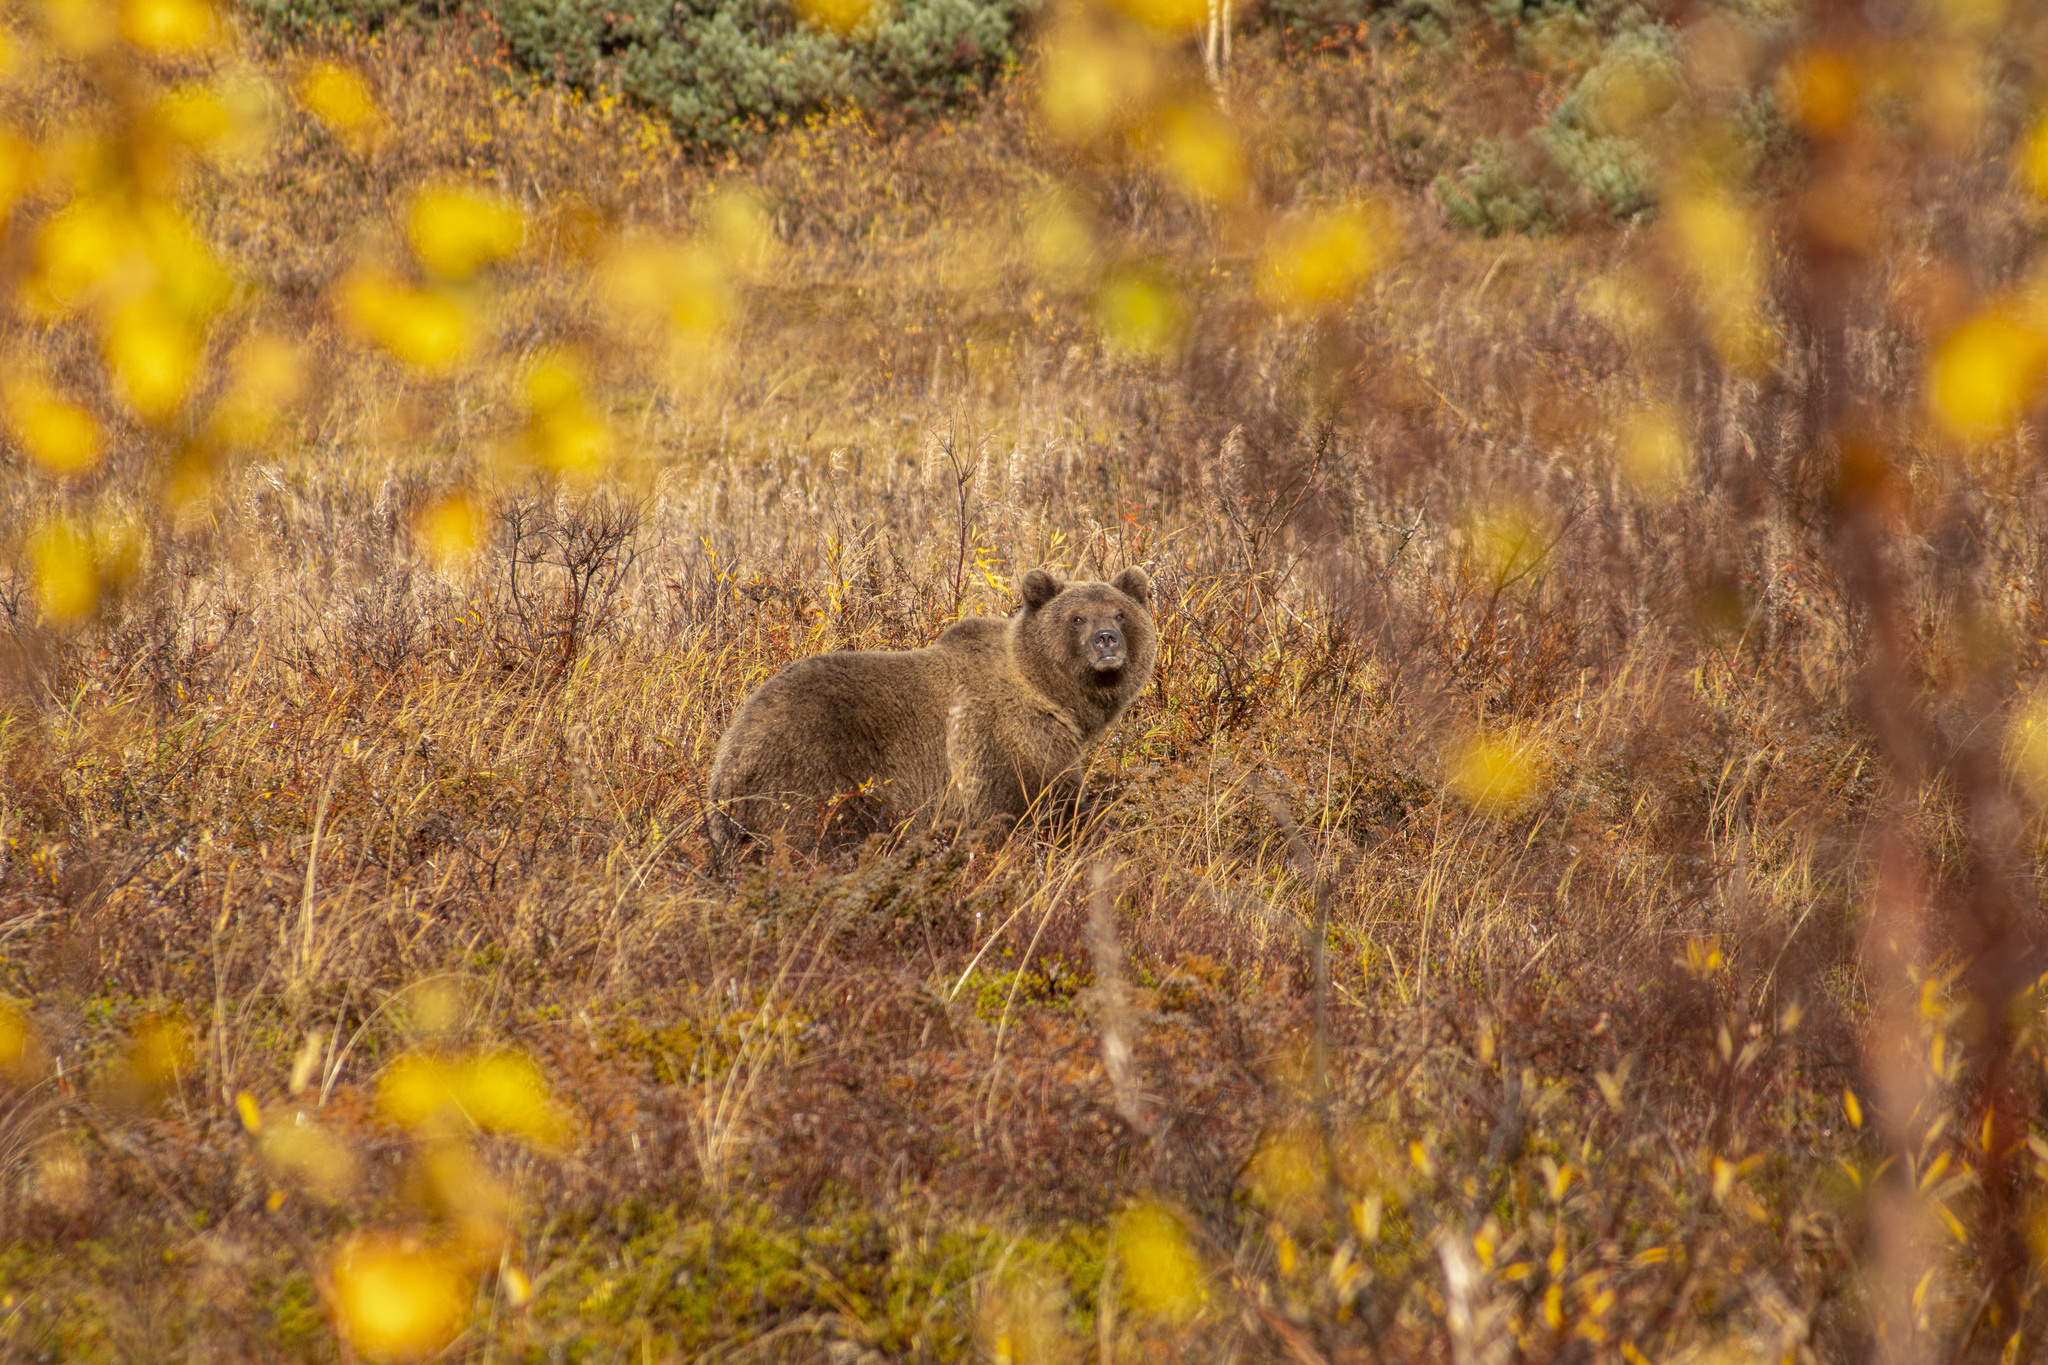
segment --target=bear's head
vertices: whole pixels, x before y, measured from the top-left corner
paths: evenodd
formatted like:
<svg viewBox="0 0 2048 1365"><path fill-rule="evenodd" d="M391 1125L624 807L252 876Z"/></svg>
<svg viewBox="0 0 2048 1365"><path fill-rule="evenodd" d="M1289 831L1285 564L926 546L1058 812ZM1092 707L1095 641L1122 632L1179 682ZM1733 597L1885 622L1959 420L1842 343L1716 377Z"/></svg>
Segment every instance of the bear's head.
<svg viewBox="0 0 2048 1365"><path fill-rule="evenodd" d="M1151 680L1158 643L1152 619L1152 586L1144 569L1132 566L1108 582L1063 582L1044 569L1033 569L1018 584L1024 608L1016 627L1021 666L1057 701L1073 706L1085 720L1106 724L1117 718Z"/></svg>

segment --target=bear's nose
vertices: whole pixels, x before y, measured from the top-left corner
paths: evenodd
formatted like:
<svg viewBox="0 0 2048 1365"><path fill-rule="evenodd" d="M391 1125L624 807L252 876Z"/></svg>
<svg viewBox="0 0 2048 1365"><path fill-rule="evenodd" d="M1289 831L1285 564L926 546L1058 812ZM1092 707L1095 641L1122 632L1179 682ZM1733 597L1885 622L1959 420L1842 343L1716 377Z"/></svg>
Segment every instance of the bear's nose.
<svg viewBox="0 0 2048 1365"><path fill-rule="evenodd" d="M1094 647L1099 654L1108 655L1120 652L1122 647L1122 640L1119 632L1112 628L1104 628L1097 631L1093 638Z"/></svg>

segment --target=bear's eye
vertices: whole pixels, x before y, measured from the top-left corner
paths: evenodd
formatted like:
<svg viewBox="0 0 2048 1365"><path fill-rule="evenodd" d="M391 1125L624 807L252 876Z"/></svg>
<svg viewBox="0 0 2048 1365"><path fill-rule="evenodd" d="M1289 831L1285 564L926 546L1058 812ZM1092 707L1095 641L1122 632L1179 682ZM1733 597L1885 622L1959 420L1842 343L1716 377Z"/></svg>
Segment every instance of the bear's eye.
<svg viewBox="0 0 2048 1365"><path fill-rule="evenodd" d="M1078 615L1076 615L1071 618L1070 624L1078 627L1081 623L1082 618Z"/></svg>
<svg viewBox="0 0 2048 1365"><path fill-rule="evenodd" d="M1119 623L1125 622L1126 618L1125 613L1120 610L1117 614L1116 618Z"/></svg>

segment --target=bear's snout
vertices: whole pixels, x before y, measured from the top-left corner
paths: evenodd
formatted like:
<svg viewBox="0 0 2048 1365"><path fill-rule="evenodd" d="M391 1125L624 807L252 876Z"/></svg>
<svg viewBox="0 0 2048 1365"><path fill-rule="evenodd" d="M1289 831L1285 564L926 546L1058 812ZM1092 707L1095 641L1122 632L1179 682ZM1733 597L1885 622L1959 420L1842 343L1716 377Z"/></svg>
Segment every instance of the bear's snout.
<svg viewBox="0 0 2048 1365"><path fill-rule="evenodd" d="M1096 629L1092 636L1093 667L1099 672L1120 670L1127 661L1124 638L1121 632L1112 626L1103 626Z"/></svg>

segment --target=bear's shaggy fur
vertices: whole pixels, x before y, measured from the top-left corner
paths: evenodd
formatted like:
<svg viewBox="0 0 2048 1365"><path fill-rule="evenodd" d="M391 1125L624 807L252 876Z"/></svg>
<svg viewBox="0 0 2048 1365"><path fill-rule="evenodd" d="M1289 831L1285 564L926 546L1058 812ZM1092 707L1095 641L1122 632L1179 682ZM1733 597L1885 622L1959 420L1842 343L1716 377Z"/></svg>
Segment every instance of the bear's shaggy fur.
<svg viewBox="0 0 2048 1365"><path fill-rule="evenodd" d="M943 819L975 822L1076 808L1086 761L1108 727L1120 717L1151 679L1157 650L1150 579L1133 566L1109 582L1062 582L1043 569L1031 570L1018 584L1023 609L1008 620L974 618L957 622L928 647L904 651L836 652L800 660L770 679L745 702L719 744L709 782L711 834L722 848L781 827L802 847L835 830L850 833Z"/></svg>

